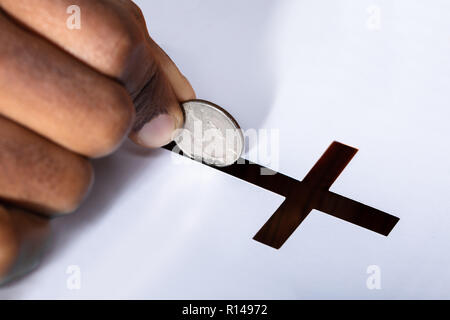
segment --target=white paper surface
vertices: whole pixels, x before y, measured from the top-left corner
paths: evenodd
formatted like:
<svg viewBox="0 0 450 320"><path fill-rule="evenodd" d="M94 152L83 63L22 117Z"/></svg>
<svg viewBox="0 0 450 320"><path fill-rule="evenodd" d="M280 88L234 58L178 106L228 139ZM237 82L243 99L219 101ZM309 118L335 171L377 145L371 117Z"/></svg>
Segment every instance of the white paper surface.
<svg viewBox="0 0 450 320"><path fill-rule="evenodd" d="M389 236L385 237L317 211L312 212L279 251L251 239L281 203L282 197L192 161L175 164L171 153L164 150L143 152L128 144L112 157L95 161L97 181L90 198L74 215L54 221L54 239L40 267L30 275L0 289L0 298L139 298L162 299L271 298L275 299L326 298L386 299L395 298L450 298L450 196L449 104L450 92L449 1L226 1L212 0L139 2L147 18L151 34L172 57L191 81L199 97L213 101L227 109L245 128L279 129L279 171L301 180L334 139L360 150L330 190L400 217L400 221ZM381 272L381 288L369 290L367 268L375 264ZM69 266L78 266L81 275L80 290L70 290L67 285ZM373 19L374 11L379 10L379 25Z"/></svg>

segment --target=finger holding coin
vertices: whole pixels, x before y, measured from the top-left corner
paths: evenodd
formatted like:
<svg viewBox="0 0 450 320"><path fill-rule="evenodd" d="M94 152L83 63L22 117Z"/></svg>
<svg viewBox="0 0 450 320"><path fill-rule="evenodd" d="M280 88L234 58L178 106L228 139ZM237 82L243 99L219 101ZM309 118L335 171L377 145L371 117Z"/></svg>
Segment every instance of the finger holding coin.
<svg viewBox="0 0 450 320"><path fill-rule="evenodd" d="M240 128L236 120L224 109L208 101L196 99L184 102L182 105L185 117L184 124L182 128L176 131L173 139L182 152L189 157L198 161L202 161L210 165L214 165L220 167L228 166L236 162L240 157L244 148L244 137Z"/></svg>

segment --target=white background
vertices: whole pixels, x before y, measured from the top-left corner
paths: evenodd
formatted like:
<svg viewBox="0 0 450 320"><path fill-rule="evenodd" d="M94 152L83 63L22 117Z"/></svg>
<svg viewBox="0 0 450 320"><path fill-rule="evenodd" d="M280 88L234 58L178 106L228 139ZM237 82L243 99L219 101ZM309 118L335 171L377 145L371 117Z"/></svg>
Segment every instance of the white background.
<svg viewBox="0 0 450 320"><path fill-rule="evenodd" d="M333 191L395 215L401 219L389 236L385 237L314 210L279 251L250 239L283 201L281 197L191 161L176 164L170 151L144 151L127 144L113 157L96 161L97 182L89 200L73 215L54 221L54 239L40 267L30 275L0 289L0 298L252 298L296 299L307 298L379 299L384 298L450 298L450 153L449 149L450 51L450 3L446 1L396 0L350 1L243 1L233 0L141 1L151 34L177 63L192 83L199 97L213 101L230 111L244 128L279 129L279 171L301 180L334 139L360 150L332 187ZM378 265L381 271L381 290L369 290L366 285L368 265ZM81 290L68 290L66 272L69 265L79 266L81 273ZM374 28L373 10L380 12L380 24Z"/></svg>

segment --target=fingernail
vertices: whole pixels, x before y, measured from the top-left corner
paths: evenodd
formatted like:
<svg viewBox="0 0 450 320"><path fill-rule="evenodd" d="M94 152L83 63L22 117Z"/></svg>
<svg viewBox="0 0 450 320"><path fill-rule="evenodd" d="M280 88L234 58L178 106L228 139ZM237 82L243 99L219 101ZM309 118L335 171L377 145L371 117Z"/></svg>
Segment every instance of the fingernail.
<svg viewBox="0 0 450 320"><path fill-rule="evenodd" d="M176 122L175 118L170 115L166 114L161 114L143 126L141 130L138 132L137 137L141 145L151 148L155 148L163 146L169 143L172 139L172 135L176 127Z"/></svg>

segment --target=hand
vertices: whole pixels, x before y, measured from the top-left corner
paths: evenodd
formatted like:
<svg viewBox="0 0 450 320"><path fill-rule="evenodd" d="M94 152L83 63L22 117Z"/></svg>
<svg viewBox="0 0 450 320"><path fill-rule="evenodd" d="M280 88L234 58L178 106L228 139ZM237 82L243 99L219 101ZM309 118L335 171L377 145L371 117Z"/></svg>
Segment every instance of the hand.
<svg viewBox="0 0 450 320"><path fill-rule="evenodd" d="M79 206L93 182L93 171L88 159L107 155L115 151L128 134L136 143L148 147L158 147L169 143L174 130L182 125L184 119L179 102L195 98L193 89L171 60L148 35L144 18L139 8L130 0L0 0L0 199L3 204L0 208L0 283L31 270L39 258L49 232L48 217L70 213ZM81 8L81 30L67 28L67 8L74 4Z"/></svg>

